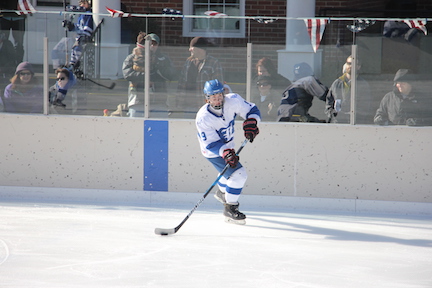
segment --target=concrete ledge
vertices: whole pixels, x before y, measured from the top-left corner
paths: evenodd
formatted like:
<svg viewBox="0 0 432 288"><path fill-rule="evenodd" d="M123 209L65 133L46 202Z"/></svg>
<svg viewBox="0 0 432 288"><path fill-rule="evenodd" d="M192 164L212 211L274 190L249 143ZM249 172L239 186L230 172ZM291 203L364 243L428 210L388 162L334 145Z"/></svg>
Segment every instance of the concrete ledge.
<svg viewBox="0 0 432 288"><path fill-rule="evenodd" d="M190 205L191 209L201 198L203 194L195 193L167 192L132 191L126 190L71 189L67 188L35 187L0 186L0 202L26 202L67 204L74 203L94 205L142 206L170 207ZM281 196L273 196L241 195L241 203L244 210L262 209L265 210L271 209L284 210L315 210L339 212L358 213L377 213L407 215L432 215L432 203L381 201L350 199L316 198ZM220 204L210 194L202 204L203 207L212 208L219 208Z"/></svg>

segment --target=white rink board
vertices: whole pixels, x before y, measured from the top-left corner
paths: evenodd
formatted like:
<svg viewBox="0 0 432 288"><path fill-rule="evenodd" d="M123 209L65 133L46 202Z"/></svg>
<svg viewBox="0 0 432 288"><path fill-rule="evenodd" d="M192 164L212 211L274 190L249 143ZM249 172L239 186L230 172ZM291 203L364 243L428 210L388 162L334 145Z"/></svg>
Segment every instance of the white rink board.
<svg viewBox="0 0 432 288"><path fill-rule="evenodd" d="M430 174L432 170L432 127L413 127L397 126L391 127L293 123L261 123L260 133L254 142L247 144L240 157L250 176L243 192L248 195L281 196L312 198L432 203L432 178ZM80 117L56 115L22 115L1 113L0 118L0 129L2 133L2 148L0 152L0 186L64 188L73 189L142 191L144 179L143 137L144 119L84 116ZM207 160L200 155L194 122L190 120L161 120L168 123L169 135L168 152L168 192L182 193L186 192L203 193L216 178L216 173ZM237 125L237 148L243 140L240 121Z"/></svg>

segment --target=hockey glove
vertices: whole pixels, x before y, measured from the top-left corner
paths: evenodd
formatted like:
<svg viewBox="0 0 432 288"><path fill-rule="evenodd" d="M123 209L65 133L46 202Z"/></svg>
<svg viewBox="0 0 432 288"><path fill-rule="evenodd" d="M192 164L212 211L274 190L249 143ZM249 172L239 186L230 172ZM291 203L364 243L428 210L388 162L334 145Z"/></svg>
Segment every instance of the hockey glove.
<svg viewBox="0 0 432 288"><path fill-rule="evenodd" d="M69 30L67 31L73 31L74 29L74 23L71 23L73 22L67 20L63 20L62 22L62 26L67 29Z"/></svg>
<svg viewBox="0 0 432 288"><path fill-rule="evenodd" d="M225 149L223 152L223 157L226 163L229 164L231 168L235 168L239 161L239 156L237 155L236 154L234 149Z"/></svg>
<svg viewBox="0 0 432 288"><path fill-rule="evenodd" d="M133 65L133 70L137 72L144 72L145 70L145 68L138 65L133 64L135 65Z"/></svg>
<svg viewBox="0 0 432 288"><path fill-rule="evenodd" d="M250 119L246 119L243 123L243 127L245 138L249 140L252 143L254 139L259 133L259 129L257 126L257 120L253 118L248 118Z"/></svg>

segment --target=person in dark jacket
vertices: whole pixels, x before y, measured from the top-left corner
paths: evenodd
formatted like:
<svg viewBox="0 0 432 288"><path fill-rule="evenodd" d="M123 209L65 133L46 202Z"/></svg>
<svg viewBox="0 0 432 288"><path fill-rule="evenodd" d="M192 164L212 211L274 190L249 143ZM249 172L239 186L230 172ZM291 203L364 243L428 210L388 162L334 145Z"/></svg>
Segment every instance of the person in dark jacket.
<svg viewBox="0 0 432 288"><path fill-rule="evenodd" d="M0 89L1 92L6 85L9 80L14 74L15 69L17 65L16 60L16 54L15 49L12 43L6 37L6 33L0 31L0 84L1 86Z"/></svg>
<svg viewBox="0 0 432 288"><path fill-rule="evenodd" d="M206 82L217 78L222 83L224 83L224 75L222 66L219 60L209 54L208 50L212 45L205 37L195 37L190 41L189 48L190 55L186 60L181 71L178 83L176 98L170 106L173 106L178 109L195 114L200 108L204 104L202 96L202 90Z"/></svg>
<svg viewBox="0 0 432 288"><path fill-rule="evenodd" d="M258 77L262 76L266 76L271 78L272 84L272 88L277 91L281 94L290 84L291 86L291 81L282 75L278 73L275 65L269 57L263 57L257 61L255 66L256 70L256 74L253 79L251 83L257 83Z"/></svg>
<svg viewBox="0 0 432 288"><path fill-rule="evenodd" d="M277 117L277 107L281 100L281 94L276 92L272 85L272 78L269 76L257 76L256 89L253 94L252 92L251 102L255 104L261 112L261 116L263 121L276 121Z"/></svg>
<svg viewBox="0 0 432 288"><path fill-rule="evenodd" d="M22 14L20 15L12 10L20 10L18 0L2 0L0 3L0 10L9 10L9 12L2 11L0 14L0 30L5 33L5 39L9 39L11 32L14 41L15 57L16 62L14 64L15 68L19 63L23 61L24 51L24 34L26 30L26 14Z"/></svg>
<svg viewBox="0 0 432 288"><path fill-rule="evenodd" d="M415 76L410 69L399 69L396 73L394 79L393 90L384 96L376 112L374 119L374 123L380 125L407 125L411 126L418 125L431 125L431 116L432 111L431 102L431 96L423 95L416 91L414 86Z"/></svg>

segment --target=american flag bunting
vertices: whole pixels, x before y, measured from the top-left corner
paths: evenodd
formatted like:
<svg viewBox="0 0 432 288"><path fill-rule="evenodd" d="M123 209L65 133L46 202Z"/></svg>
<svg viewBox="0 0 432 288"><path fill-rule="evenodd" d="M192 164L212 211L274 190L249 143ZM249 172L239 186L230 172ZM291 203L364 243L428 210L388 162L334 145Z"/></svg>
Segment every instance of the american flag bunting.
<svg viewBox="0 0 432 288"><path fill-rule="evenodd" d="M312 46L315 53L316 53L321 41L325 28L326 24L330 21L327 19L305 19L304 21L306 25L309 36L310 37Z"/></svg>
<svg viewBox="0 0 432 288"><path fill-rule="evenodd" d="M426 23L426 21L418 20L404 20L403 22L407 24L410 28L415 28L420 29L426 36L427 34L427 28L425 27Z"/></svg>
<svg viewBox="0 0 432 288"><path fill-rule="evenodd" d="M16 13L19 15L31 15L31 14L36 12L36 10L32 5L29 0L19 0L18 3L18 10Z"/></svg>
<svg viewBox="0 0 432 288"><path fill-rule="evenodd" d="M133 15L130 13L125 13L122 11L113 9L106 7L105 7L108 12L109 12L111 17L114 18L120 18L130 17Z"/></svg>

